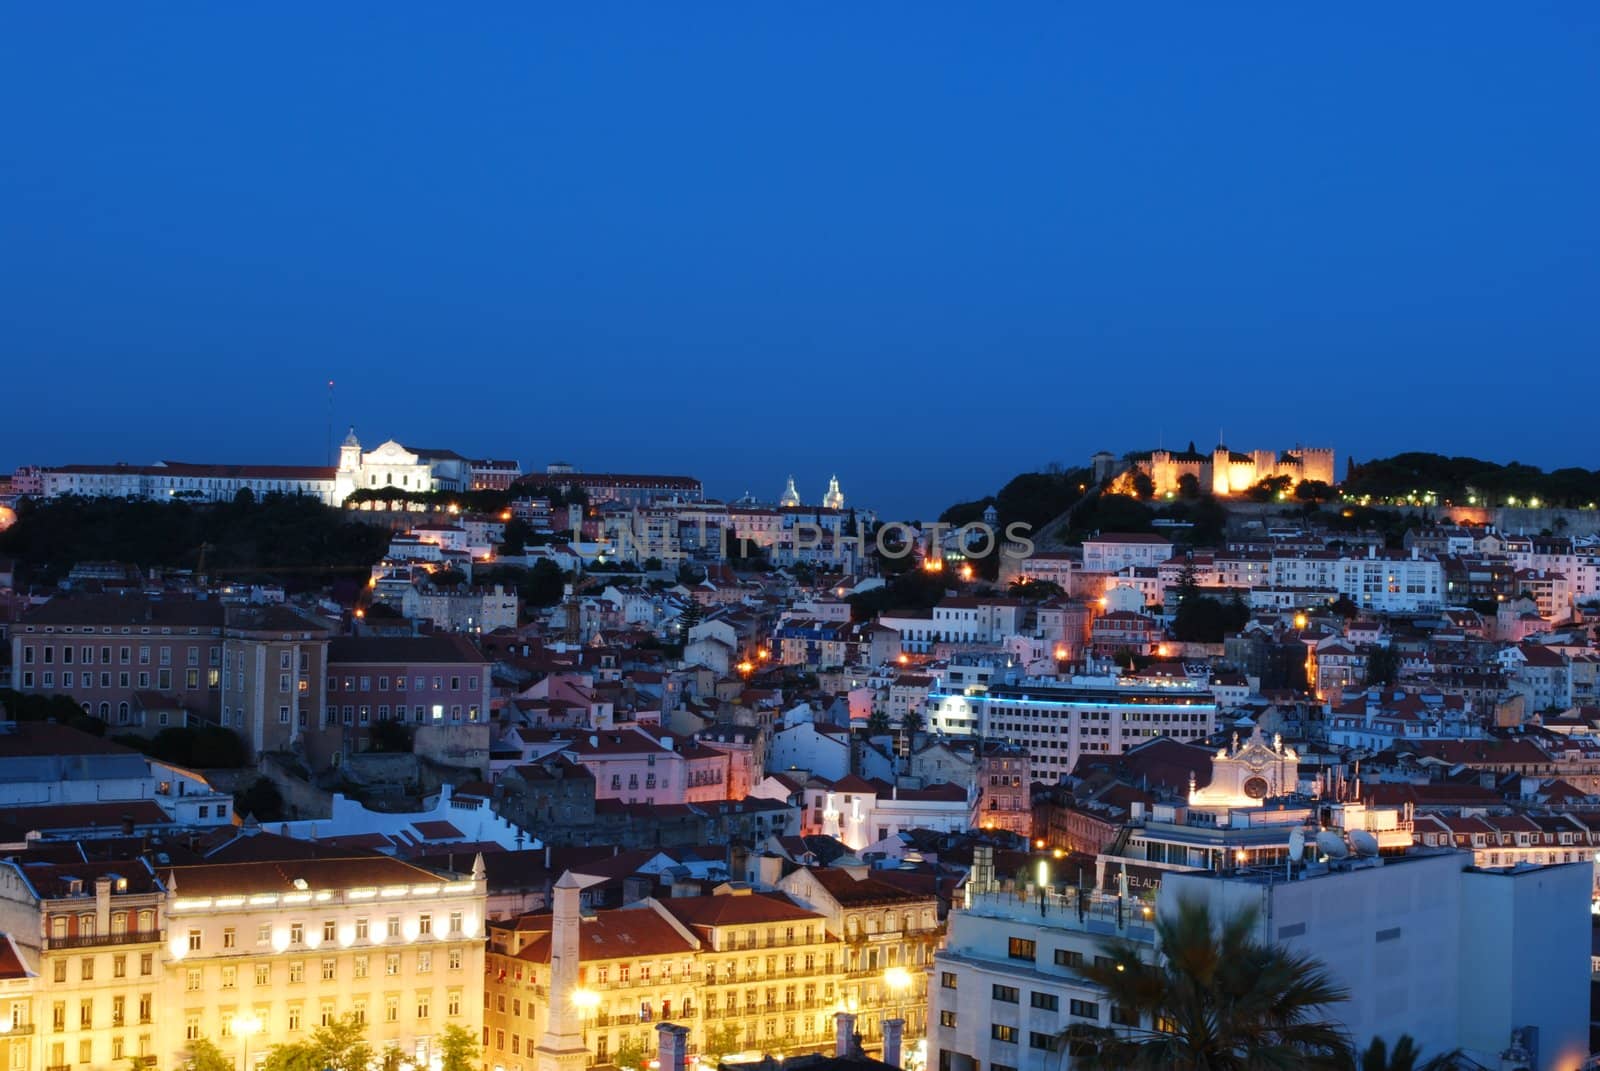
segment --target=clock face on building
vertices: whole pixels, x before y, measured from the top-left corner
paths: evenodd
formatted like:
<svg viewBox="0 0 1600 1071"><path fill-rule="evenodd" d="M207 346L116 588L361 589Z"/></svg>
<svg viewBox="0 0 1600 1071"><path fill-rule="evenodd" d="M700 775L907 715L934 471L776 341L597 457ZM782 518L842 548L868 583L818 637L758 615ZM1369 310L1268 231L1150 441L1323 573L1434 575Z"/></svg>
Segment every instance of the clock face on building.
<svg viewBox="0 0 1600 1071"><path fill-rule="evenodd" d="M1268 795L1270 787L1267 781L1259 776L1252 776L1243 783L1243 792L1252 799L1264 799Z"/></svg>

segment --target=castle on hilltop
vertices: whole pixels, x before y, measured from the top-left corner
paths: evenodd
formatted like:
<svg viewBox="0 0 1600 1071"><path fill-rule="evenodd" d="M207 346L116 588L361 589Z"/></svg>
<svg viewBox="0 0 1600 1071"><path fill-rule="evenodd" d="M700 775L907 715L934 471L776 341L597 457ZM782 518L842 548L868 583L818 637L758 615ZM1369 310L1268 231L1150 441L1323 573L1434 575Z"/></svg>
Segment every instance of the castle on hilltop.
<svg viewBox="0 0 1600 1071"><path fill-rule="evenodd" d="M1178 492L1180 479L1186 475L1194 476L1200 490L1220 496L1242 494L1266 478L1287 477L1293 486L1305 481L1318 481L1331 485L1335 482L1335 451L1331 448L1294 448L1280 454L1269 450L1238 452L1219 444L1210 454L1197 452L1192 442L1184 451L1158 450L1130 453L1120 464L1113 454L1103 451L1094 455L1090 462L1097 481L1138 470L1151 478L1157 496Z"/></svg>

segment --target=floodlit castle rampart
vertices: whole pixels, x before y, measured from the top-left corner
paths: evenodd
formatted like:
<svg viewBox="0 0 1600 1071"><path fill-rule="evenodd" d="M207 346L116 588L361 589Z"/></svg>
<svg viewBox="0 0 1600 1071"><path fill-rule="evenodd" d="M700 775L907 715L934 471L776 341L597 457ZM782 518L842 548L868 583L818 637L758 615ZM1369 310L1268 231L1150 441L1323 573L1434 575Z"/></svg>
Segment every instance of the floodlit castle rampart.
<svg viewBox="0 0 1600 1071"><path fill-rule="evenodd" d="M1318 481L1331 485L1335 482L1335 451L1330 448L1296 448L1280 453L1268 450L1241 452L1219 445L1209 455L1195 451L1192 445L1185 451L1158 450L1129 454L1127 472L1138 470L1150 475L1157 496L1179 492L1179 481L1186 475L1193 476L1200 490L1223 496L1241 494L1265 479L1287 476L1293 487L1304 481Z"/></svg>

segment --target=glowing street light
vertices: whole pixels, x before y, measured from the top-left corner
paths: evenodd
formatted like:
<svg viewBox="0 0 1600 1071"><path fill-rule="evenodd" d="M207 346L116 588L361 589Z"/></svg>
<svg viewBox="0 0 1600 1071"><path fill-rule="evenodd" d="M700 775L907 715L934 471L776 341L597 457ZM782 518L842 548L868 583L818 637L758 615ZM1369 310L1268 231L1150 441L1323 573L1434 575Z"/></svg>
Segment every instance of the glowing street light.
<svg viewBox="0 0 1600 1071"><path fill-rule="evenodd" d="M571 1000L573 1006L583 1012L592 1012L599 1006L600 996L596 991L585 988L579 988L572 993Z"/></svg>
<svg viewBox="0 0 1600 1071"><path fill-rule="evenodd" d="M242 1013L234 1016L231 1022L232 1029L242 1040L242 1071L249 1071L249 1046L250 1038L261 1030L263 1025L261 1019L253 1013Z"/></svg>

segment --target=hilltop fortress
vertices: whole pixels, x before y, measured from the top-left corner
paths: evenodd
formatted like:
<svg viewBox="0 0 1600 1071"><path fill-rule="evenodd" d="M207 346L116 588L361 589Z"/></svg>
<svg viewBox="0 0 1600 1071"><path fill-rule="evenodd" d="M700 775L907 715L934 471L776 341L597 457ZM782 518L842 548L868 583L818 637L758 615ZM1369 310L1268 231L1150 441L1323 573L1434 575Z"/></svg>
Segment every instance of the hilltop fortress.
<svg viewBox="0 0 1600 1071"><path fill-rule="evenodd" d="M1157 496L1178 492L1182 476L1192 475L1201 490L1220 496L1242 494L1264 479L1287 476L1293 486L1305 481L1318 481L1331 485L1335 482L1335 451L1330 448L1296 448L1280 453L1268 450L1240 452L1219 444L1210 454L1197 452L1192 444L1184 451L1157 450L1131 453L1120 461L1111 453L1103 451L1094 455L1091 462L1095 478L1101 480L1126 472L1143 471L1152 479Z"/></svg>

